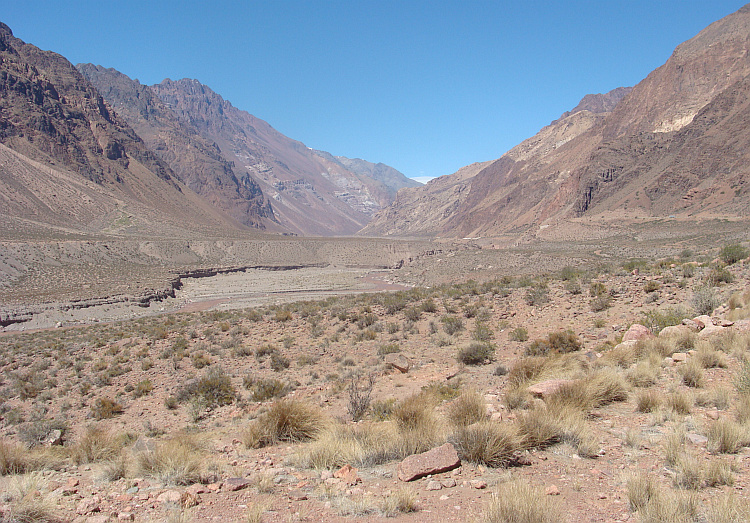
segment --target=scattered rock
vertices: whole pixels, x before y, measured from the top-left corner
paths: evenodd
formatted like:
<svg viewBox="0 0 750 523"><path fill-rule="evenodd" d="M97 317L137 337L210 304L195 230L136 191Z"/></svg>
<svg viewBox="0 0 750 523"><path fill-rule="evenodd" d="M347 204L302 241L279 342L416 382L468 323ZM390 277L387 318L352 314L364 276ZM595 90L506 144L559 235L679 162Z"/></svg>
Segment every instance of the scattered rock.
<svg viewBox="0 0 750 523"><path fill-rule="evenodd" d="M224 489L228 491L236 491L244 489L251 485L249 480L245 478L233 477L235 478L229 478L224 481Z"/></svg>
<svg viewBox="0 0 750 523"><path fill-rule="evenodd" d="M687 353L679 352L674 352L671 357L673 361L673 362L678 363L685 362L687 359Z"/></svg>
<svg viewBox="0 0 750 523"><path fill-rule="evenodd" d="M289 494L289 499L293 501L300 501L307 500L308 496L303 491L299 489L294 489L296 490L292 490Z"/></svg>
<svg viewBox="0 0 750 523"><path fill-rule="evenodd" d="M436 474L448 471L460 466L461 462L455 448L452 444L447 443L441 446L420 454L409 456L399 463L398 468L398 478L402 481L411 481L432 474Z"/></svg>
<svg viewBox="0 0 750 523"><path fill-rule="evenodd" d="M117 520L120 521L134 521L135 517L133 513L131 512L122 512L117 515Z"/></svg>
<svg viewBox="0 0 750 523"><path fill-rule="evenodd" d="M693 433L689 433L686 437L690 442L696 445L703 446L707 444L708 438L705 436L699 434Z"/></svg>
<svg viewBox="0 0 750 523"><path fill-rule="evenodd" d="M157 502L164 503L181 504L182 499L182 495L179 491L175 490L167 490L159 495L157 498Z"/></svg>
<svg viewBox="0 0 750 523"><path fill-rule="evenodd" d="M487 488L487 482L483 480L479 479L474 479L469 481L469 483L472 488L479 489L483 489Z"/></svg>
<svg viewBox="0 0 750 523"><path fill-rule="evenodd" d="M76 505L76 513L81 515L85 515L93 513L100 512L101 508L99 504L100 500L97 495L93 497L83 499Z"/></svg>
<svg viewBox="0 0 750 523"><path fill-rule="evenodd" d="M545 491L546 495L555 496L561 495L559 489L556 485L552 484L552 485L548 486Z"/></svg>
<svg viewBox="0 0 750 523"><path fill-rule="evenodd" d="M652 332L646 327L637 323L632 325L624 335L622 342L631 341L637 341L643 339L653 338L654 336Z"/></svg>
<svg viewBox="0 0 750 523"><path fill-rule="evenodd" d="M677 337L683 335L687 333L693 332L690 327L683 325L674 325L672 326L668 326L664 328L660 331L658 335L660 338L671 337Z"/></svg>
<svg viewBox="0 0 750 523"><path fill-rule="evenodd" d="M387 354L384 361L387 366L390 366L398 370L403 373L407 373L410 369L412 367L412 363L410 359L402 354L398 353L390 353L392 354Z"/></svg>
<svg viewBox="0 0 750 523"><path fill-rule="evenodd" d="M47 446L62 445L63 443L63 435L62 430L56 429L49 432L43 444Z"/></svg>
<svg viewBox="0 0 750 523"><path fill-rule="evenodd" d="M430 480L426 486L426 490L431 491L441 490L443 488L441 482L440 482L436 480Z"/></svg>
<svg viewBox="0 0 750 523"><path fill-rule="evenodd" d="M534 397L543 399L556 392L563 386L572 383L572 380L564 379L551 379L533 385L527 388L527 391Z"/></svg>
<svg viewBox="0 0 750 523"><path fill-rule="evenodd" d="M443 488L451 488L456 487L457 483L455 479L451 477L444 479L440 482Z"/></svg>
<svg viewBox="0 0 750 523"><path fill-rule="evenodd" d="M725 331L724 327L713 325L708 325L702 330L698 333L698 337L704 339L716 335L721 334Z"/></svg>
<svg viewBox="0 0 750 523"><path fill-rule="evenodd" d="M348 486L353 486L362 481L358 474L358 470L350 465L347 464L342 467L333 474L334 478L337 478L341 480Z"/></svg>

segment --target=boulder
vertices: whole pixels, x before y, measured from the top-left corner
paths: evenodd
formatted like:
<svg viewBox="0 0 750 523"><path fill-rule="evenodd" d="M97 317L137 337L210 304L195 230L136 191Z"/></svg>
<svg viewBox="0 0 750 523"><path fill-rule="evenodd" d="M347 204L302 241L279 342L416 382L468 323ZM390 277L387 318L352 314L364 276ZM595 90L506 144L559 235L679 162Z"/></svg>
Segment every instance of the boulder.
<svg viewBox="0 0 750 523"><path fill-rule="evenodd" d="M236 491L244 489L250 486L251 481L245 478L236 477L225 479L223 488L228 491Z"/></svg>
<svg viewBox="0 0 750 523"><path fill-rule="evenodd" d="M701 329L709 326L713 325L713 323L710 316L706 315L703 315L693 318L693 321L697 323Z"/></svg>
<svg viewBox="0 0 750 523"><path fill-rule="evenodd" d="M721 334L725 332L725 328L720 326L716 326L711 324L706 326L705 328L698 333L698 337L704 339L716 335Z"/></svg>
<svg viewBox="0 0 750 523"><path fill-rule="evenodd" d="M385 360L386 365L390 366L398 370L403 373L406 373L411 369L412 363L410 359L402 354L398 353L392 353L386 355Z"/></svg>
<svg viewBox="0 0 750 523"><path fill-rule="evenodd" d="M702 325L700 325L695 321L691 319L686 318L682 320L682 325L688 327L691 331L695 332L698 332L702 327Z"/></svg>
<svg viewBox="0 0 750 523"><path fill-rule="evenodd" d="M653 338L654 336L652 332L646 327L642 325L638 324L633 324L628 330L623 337L623 342L630 341L637 341L643 339Z"/></svg>
<svg viewBox="0 0 750 523"><path fill-rule="evenodd" d="M447 443L441 446L420 454L410 456L404 459L398 466L398 476L399 480L407 482L432 474L436 474L448 471L458 467L461 463L454 445Z"/></svg>
<svg viewBox="0 0 750 523"><path fill-rule="evenodd" d="M563 386L572 383L572 380L566 379L551 379L533 385L528 387L527 390L533 397L544 399L559 390Z"/></svg>
<svg viewBox="0 0 750 523"><path fill-rule="evenodd" d="M740 332L750 332L750 319L745 319L734 322L733 329L734 329Z"/></svg>

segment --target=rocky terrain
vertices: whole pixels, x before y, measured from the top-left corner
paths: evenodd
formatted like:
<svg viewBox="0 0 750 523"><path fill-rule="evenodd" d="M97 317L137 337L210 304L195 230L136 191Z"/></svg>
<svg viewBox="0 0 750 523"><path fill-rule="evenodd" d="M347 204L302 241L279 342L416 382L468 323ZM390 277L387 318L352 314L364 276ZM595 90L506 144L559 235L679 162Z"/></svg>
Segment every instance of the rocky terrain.
<svg viewBox="0 0 750 523"><path fill-rule="evenodd" d="M748 420L750 267L745 246L731 244L701 253L685 250L673 257L564 268L537 276L504 276L456 284L236 310L181 313L125 322L0 336L0 378L4 393L0 409L0 513L10 521L34 515L34 521L344 521L356 516L368 521L508 521L517 510L531 511L528 521L652 521L668 513L670 521L743 521L750 513L743 491L750 487Z"/></svg>
<svg viewBox="0 0 750 523"><path fill-rule="evenodd" d="M577 107L495 161L469 167L421 187L402 191L393 205L377 214L360 234L373 235L467 237L489 237L512 233L575 238L567 231L573 222L578 239L597 234L597 225L632 224L673 216L692 221L705 217L744 217L749 204L746 182L748 124L745 95L748 71L747 49L750 36L750 8L746 7L710 26L677 48L667 62L630 90L621 88L605 95L586 96ZM583 225L595 224L594 231L587 231ZM414 218L423 215L431 217L429 221Z"/></svg>

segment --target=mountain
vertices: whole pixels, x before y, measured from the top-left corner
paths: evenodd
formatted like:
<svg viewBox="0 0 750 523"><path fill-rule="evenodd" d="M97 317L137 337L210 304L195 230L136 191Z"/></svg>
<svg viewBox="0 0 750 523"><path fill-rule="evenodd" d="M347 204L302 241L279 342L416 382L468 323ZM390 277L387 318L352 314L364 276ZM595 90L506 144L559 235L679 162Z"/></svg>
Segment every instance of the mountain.
<svg viewBox="0 0 750 523"><path fill-rule="evenodd" d="M350 171L339 161L329 155L322 155L304 145L281 134L266 122L237 108L197 80L185 79L174 81L168 79L150 88L175 115L198 134L215 145L222 155L235 169L244 171L258 184L271 203L275 219L283 230L301 234L328 235L347 235L358 231L369 221L372 214L392 201L391 190L384 184L368 176Z"/></svg>
<svg viewBox="0 0 750 523"><path fill-rule="evenodd" d="M673 216L682 220L698 220L705 217L741 217L747 214L748 145L750 121L746 100L750 69L750 5L710 25L695 37L677 47L668 61L627 93L621 89L604 95L586 96L578 106L496 160L429 182L425 187L402 190L393 205L377 214L360 233L374 235L473 237L520 233L561 239L606 234L635 221ZM428 224L419 216L432 216Z"/></svg>
<svg viewBox="0 0 750 523"><path fill-rule="evenodd" d="M147 147L133 129L115 113L98 92L66 59L56 53L41 50L16 38L8 26L0 22L0 182L0 232L15 238L30 235L88 233L105 231L123 234L145 233L178 236L188 232L238 230L242 226L206 203L182 183L168 165Z"/></svg>
<svg viewBox="0 0 750 523"><path fill-rule="evenodd" d="M274 228L274 214L259 185L246 171L239 171L223 157L215 143L205 138L176 114L148 87L111 68L107 69L91 64L77 64L77 69L90 81L113 108L137 133L152 150L193 190L213 205L223 210L240 223L257 228Z"/></svg>

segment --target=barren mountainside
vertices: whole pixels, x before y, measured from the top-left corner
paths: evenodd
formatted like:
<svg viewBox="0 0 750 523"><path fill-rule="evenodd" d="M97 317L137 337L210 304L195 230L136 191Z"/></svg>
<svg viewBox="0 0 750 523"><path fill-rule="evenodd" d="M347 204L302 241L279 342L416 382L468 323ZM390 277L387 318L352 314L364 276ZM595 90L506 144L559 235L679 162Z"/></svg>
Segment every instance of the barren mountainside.
<svg viewBox="0 0 750 523"><path fill-rule="evenodd" d="M745 216L748 208L747 165L748 118L746 100L750 60L747 53L750 42L750 7L745 7L708 27L692 39L678 46L668 61L631 90L619 88L605 95L586 96L574 111L569 112L494 162L489 162L470 177L458 173L416 189L403 190L394 204L377 215L361 234L382 235L492 236L512 232L561 238L586 236L579 228L582 223L617 227L633 220L675 216L680 219L695 220L708 216L728 217ZM435 217L428 225L414 218L422 215Z"/></svg>
<svg viewBox="0 0 750 523"><path fill-rule="evenodd" d="M271 204L276 219L285 230L300 234L343 235L354 233L367 223L374 212L388 204L392 198L386 185L368 176L352 172L335 159L320 155L300 142L291 139L278 132L266 122L237 108L206 86L195 80L185 79L174 81L167 79L151 88L166 105L182 120L186 122L206 139L216 144L222 155L237 169L244 170L257 181Z"/></svg>
<svg viewBox="0 0 750 523"><path fill-rule="evenodd" d="M0 192L1 232L12 238L20 236L104 231L131 234L138 233L180 235L181 231L230 230L239 228L238 224L203 201L181 183L167 164L148 148L128 124L116 114L90 83L64 57L49 51L43 51L14 37L7 25L0 24Z"/></svg>

